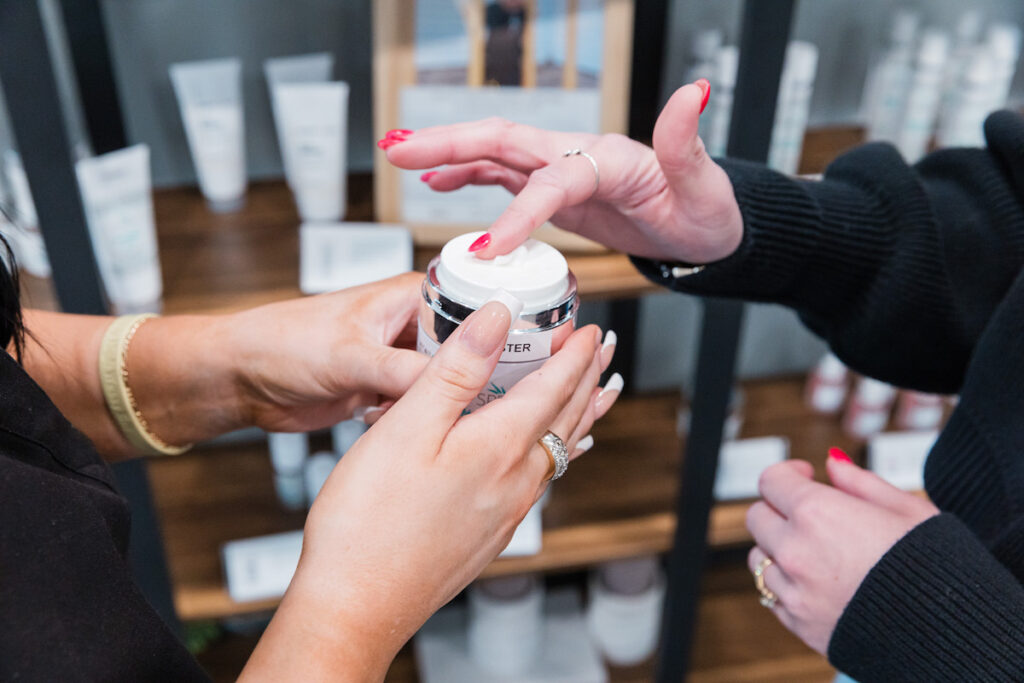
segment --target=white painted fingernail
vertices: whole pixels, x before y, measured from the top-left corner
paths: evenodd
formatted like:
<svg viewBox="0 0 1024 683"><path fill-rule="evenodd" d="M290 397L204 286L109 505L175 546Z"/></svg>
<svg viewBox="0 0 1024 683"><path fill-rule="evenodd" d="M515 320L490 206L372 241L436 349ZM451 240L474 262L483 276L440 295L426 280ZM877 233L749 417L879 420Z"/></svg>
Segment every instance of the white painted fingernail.
<svg viewBox="0 0 1024 683"><path fill-rule="evenodd" d="M503 304L509 311L513 322L517 319L522 310L524 305L522 301L504 289L496 289L484 304L496 301Z"/></svg>
<svg viewBox="0 0 1024 683"><path fill-rule="evenodd" d="M585 452L592 448L594 444L593 436L589 434L577 441L576 448L578 451Z"/></svg>
<svg viewBox="0 0 1024 683"><path fill-rule="evenodd" d="M381 412L383 409L378 406L360 406L355 408L353 412L352 419L366 423L366 420L368 416Z"/></svg>
<svg viewBox="0 0 1024 683"><path fill-rule="evenodd" d="M624 387L624 381L622 376L616 371L609 379L605 386L600 393L599 397L603 396L608 393L614 391L621 392Z"/></svg>
<svg viewBox="0 0 1024 683"><path fill-rule="evenodd" d="M603 351L609 347L615 346L617 343L617 335L613 330L609 329L606 332L602 345L601 350Z"/></svg>

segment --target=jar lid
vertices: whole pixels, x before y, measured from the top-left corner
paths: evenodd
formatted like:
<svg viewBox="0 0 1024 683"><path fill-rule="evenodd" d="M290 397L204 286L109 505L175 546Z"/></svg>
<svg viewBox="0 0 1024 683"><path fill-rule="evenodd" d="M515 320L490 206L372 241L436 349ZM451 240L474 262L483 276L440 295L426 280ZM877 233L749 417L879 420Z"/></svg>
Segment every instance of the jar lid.
<svg viewBox="0 0 1024 683"><path fill-rule="evenodd" d="M533 313L544 310L563 300L569 287L569 269L564 256L555 248L545 243L531 239L508 254L489 260L480 259L468 251L469 247L483 232L475 232L462 235L449 241L442 250L437 269L438 282L448 295L476 309L489 299L496 290L503 289L523 302L523 313Z"/></svg>

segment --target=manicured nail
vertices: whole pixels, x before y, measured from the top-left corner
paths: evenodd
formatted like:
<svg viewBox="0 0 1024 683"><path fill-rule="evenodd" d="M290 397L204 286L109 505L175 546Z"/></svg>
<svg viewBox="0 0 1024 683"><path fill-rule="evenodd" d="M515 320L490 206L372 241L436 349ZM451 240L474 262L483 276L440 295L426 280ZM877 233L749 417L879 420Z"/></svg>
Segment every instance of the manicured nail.
<svg viewBox="0 0 1024 683"><path fill-rule="evenodd" d="M379 406L360 406L354 409L352 417L353 420L362 421L364 424L367 423L367 418L373 414L383 412L383 408Z"/></svg>
<svg viewBox="0 0 1024 683"><path fill-rule="evenodd" d="M702 90L702 98L699 113L703 113L709 100L710 92L710 84L708 80L704 78L700 78L694 83Z"/></svg>
<svg viewBox="0 0 1024 683"><path fill-rule="evenodd" d="M504 290L500 289L495 291L485 304L462 325L461 340L470 350L486 358L499 349L504 344L513 321L517 318L523 307L523 302Z"/></svg>
<svg viewBox="0 0 1024 683"><path fill-rule="evenodd" d="M401 142L402 140L395 139L391 138L383 138L377 142L377 145L380 149L385 150L392 146Z"/></svg>
<svg viewBox="0 0 1024 683"><path fill-rule="evenodd" d="M601 348L602 351L617 344L617 336L614 331L610 329L606 331Z"/></svg>
<svg viewBox="0 0 1024 683"><path fill-rule="evenodd" d="M469 246L468 250L470 253L479 251L485 248L490 244L491 238L490 233L485 233L479 237Z"/></svg>
<svg viewBox="0 0 1024 683"><path fill-rule="evenodd" d="M828 452L828 456L833 459L840 462L852 463L852 459L841 449L837 447L831 447Z"/></svg>
<svg viewBox="0 0 1024 683"><path fill-rule="evenodd" d="M429 182L430 179L438 174L438 171L431 171L424 173L420 177L421 182Z"/></svg>
<svg viewBox="0 0 1024 683"><path fill-rule="evenodd" d="M591 449L594 445L594 441L593 436L589 434L579 440L576 445L576 450L581 452L585 452Z"/></svg>
<svg viewBox="0 0 1024 683"><path fill-rule="evenodd" d="M598 396L599 399L612 392L621 392L624 387L624 381L622 376L616 371L609 379L605 386L601 391Z"/></svg>
<svg viewBox="0 0 1024 683"><path fill-rule="evenodd" d="M412 130L404 129L392 129L386 133L385 138L398 139L401 141L404 141L408 135L412 134L414 132Z"/></svg>

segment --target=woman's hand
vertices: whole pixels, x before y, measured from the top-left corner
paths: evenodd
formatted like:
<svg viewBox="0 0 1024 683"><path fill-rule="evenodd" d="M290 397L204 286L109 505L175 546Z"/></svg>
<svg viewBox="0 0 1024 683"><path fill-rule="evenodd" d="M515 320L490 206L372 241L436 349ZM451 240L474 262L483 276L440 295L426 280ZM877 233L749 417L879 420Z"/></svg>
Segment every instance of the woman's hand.
<svg viewBox="0 0 1024 683"><path fill-rule="evenodd" d="M705 80L678 89L657 120L652 149L622 136L551 132L496 119L420 130L410 134L397 132L379 143L392 163L407 170L445 166L423 177L435 191L451 191L467 185L500 185L516 196L489 231L490 241L476 253L485 259L510 252L550 218L558 226L632 255L702 264L725 258L737 248L742 236L742 218L727 174L709 158L697 133L698 119L710 90ZM562 157L562 153L577 147L593 157L601 173L596 191L594 170L585 157Z"/></svg>
<svg viewBox="0 0 1024 683"><path fill-rule="evenodd" d="M515 528L544 490L549 458L537 441L548 429L564 439L570 451L613 402L596 387L611 354L600 348L599 330L591 325L576 331L543 367L517 383L503 398L460 418L463 409L487 383L502 350L513 317L503 303L491 302L475 313L447 340L415 383L343 457L317 498L307 522L302 559L284 602L250 663L257 668L272 666L297 678L340 677L344 680L380 680L397 650L430 615L460 591L507 545Z"/></svg>
<svg viewBox="0 0 1024 683"><path fill-rule="evenodd" d="M812 481L813 469L806 461L790 460L771 467L762 472L759 487L764 500L754 504L747 514L747 525L757 544L750 552L748 562L752 572L767 555L774 561L764 571L765 585L779 598L772 610L784 625L817 652L826 655L831 636L840 616L869 571L887 551L909 531L939 511L927 500L894 487L872 473L856 466L840 451L832 451L826 468L834 487Z"/></svg>

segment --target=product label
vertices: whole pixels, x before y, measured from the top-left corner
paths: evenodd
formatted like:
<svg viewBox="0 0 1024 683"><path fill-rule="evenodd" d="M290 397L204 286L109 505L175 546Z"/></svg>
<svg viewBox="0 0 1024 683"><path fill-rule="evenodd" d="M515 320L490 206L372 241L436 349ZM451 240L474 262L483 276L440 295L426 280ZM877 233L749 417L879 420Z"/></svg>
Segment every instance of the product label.
<svg viewBox="0 0 1024 683"><path fill-rule="evenodd" d="M526 333L513 331L509 336L500 359L487 385L465 409L465 415L505 395L514 384L541 366L551 356L551 347L554 330L541 332L533 331ZM417 350L429 356L435 355L440 346L420 325L418 329Z"/></svg>

